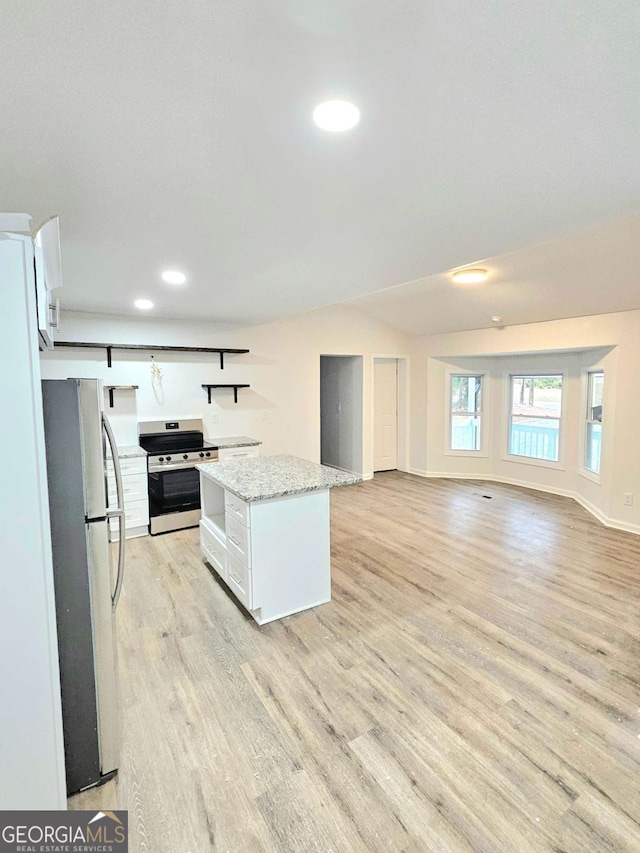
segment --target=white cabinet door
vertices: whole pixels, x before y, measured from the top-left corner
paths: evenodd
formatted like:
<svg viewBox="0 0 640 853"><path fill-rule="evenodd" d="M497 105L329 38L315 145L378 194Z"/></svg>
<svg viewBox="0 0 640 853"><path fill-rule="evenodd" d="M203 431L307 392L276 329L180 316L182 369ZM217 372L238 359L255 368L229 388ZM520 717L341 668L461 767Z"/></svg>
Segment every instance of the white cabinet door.
<svg viewBox="0 0 640 853"><path fill-rule="evenodd" d="M149 522L147 462L146 457L120 458L124 502L126 539L146 535ZM106 463L109 507L113 508L117 506L117 499L115 475L112 459L108 459ZM117 541L119 533L118 521L113 519L110 523L110 541Z"/></svg>
<svg viewBox="0 0 640 853"><path fill-rule="evenodd" d="M36 282L37 314L40 350L47 350L53 349L54 330L59 331L59 298L52 295L52 291L62 287L60 248L59 225L58 217L53 217L44 224L35 235L34 242Z"/></svg>
<svg viewBox="0 0 640 853"><path fill-rule="evenodd" d="M132 502L125 502L125 515L124 519L125 527L125 538L146 535L146 529L149 523L148 503L146 499ZM109 522L109 535L110 541L117 541L119 537L119 528L117 519L111 519Z"/></svg>
<svg viewBox="0 0 640 853"><path fill-rule="evenodd" d="M122 476L123 495L125 506L132 502L139 501L145 501L148 497L148 479L146 474L128 474ZM116 482L114 477L107 475L108 491L108 502L111 507L117 506Z"/></svg>
<svg viewBox="0 0 640 853"><path fill-rule="evenodd" d="M227 553L227 570L226 581L229 587L243 605L249 610L254 608L252 589L252 574L250 570L232 555Z"/></svg>

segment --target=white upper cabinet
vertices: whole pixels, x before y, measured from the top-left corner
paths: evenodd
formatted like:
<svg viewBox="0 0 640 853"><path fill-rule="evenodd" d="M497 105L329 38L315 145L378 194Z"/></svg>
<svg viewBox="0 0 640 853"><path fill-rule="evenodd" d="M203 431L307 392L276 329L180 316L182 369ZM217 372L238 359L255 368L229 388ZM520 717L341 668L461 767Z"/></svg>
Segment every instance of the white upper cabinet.
<svg viewBox="0 0 640 853"><path fill-rule="evenodd" d="M53 348L54 331L59 331L59 297L52 295L52 291L58 290L62 285L59 219L56 215L44 223L34 236L35 263L39 344L41 350Z"/></svg>

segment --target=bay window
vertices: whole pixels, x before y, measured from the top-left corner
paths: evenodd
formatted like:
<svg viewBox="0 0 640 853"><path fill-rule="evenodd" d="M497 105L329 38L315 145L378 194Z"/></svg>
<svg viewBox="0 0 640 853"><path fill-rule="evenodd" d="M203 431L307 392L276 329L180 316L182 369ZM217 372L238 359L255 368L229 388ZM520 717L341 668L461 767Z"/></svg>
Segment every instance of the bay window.
<svg viewBox="0 0 640 853"><path fill-rule="evenodd" d="M585 448L585 468L595 474L600 474L600 467L602 435L603 401L604 374L602 370L587 372L587 402Z"/></svg>
<svg viewBox="0 0 640 853"><path fill-rule="evenodd" d="M559 462L559 444L562 409L562 394L563 378L562 374L526 375L510 375L511 395L508 447L509 454L552 462Z"/></svg>
<svg viewBox="0 0 640 853"><path fill-rule="evenodd" d="M449 416L449 451L457 451L480 452L482 447L483 374L450 374Z"/></svg>

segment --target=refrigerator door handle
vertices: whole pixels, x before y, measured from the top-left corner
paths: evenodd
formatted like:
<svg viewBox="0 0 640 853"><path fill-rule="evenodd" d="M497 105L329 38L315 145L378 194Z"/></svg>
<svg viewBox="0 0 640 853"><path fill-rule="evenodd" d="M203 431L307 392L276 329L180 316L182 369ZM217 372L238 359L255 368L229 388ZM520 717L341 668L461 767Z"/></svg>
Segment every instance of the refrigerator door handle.
<svg viewBox="0 0 640 853"><path fill-rule="evenodd" d="M102 418L105 433L110 446L114 469L118 508L107 511L107 519L118 518L119 542L118 565L116 583L112 598L112 608L115 613L121 592L124 577L125 559L125 525L124 496L121 472L117 447L110 423L103 413Z"/></svg>
<svg viewBox="0 0 640 853"><path fill-rule="evenodd" d="M118 518L119 546L117 575L115 589L112 596L112 608L115 613L120 596L124 577L125 553L125 515L124 510L118 509L107 511L107 519Z"/></svg>

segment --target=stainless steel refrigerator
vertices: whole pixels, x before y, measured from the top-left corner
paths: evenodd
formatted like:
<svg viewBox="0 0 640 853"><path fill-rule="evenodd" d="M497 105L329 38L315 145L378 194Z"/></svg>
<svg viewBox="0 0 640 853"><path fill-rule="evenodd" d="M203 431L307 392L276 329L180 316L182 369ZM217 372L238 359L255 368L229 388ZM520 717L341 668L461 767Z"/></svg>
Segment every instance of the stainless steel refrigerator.
<svg viewBox="0 0 640 853"><path fill-rule="evenodd" d="M116 447L110 426L102 411L102 382L92 379L43 380L43 404L51 525L67 787L69 795L102 782L116 774L118 765L118 710L115 632L115 613L123 581L125 539L122 483ZM117 491L117 507L109 508L106 463L107 447L111 451ZM111 554L108 538L109 518L118 518L120 527L117 559Z"/></svg>

